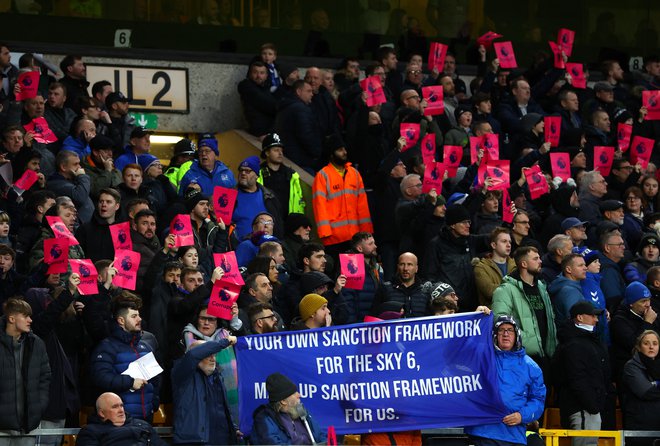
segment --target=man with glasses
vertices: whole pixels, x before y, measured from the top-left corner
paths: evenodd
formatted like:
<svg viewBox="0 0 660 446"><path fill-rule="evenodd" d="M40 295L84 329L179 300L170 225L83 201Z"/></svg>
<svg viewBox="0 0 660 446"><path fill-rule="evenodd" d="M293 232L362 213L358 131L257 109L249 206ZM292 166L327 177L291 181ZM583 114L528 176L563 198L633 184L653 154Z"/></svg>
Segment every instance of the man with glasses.
<svg viewBox="0 0 660 446"><path fill-rule="evenodd" d="M252 223L252 231L250 235L237 246L236 250L236 254L238 265L242 267L248 265L257 255L262 244L266 242L276 242L279 240L273 236L274 221L272 216L267 212L257 214Z"/></svg>
<svg viewBox="0 0 660 446"><path fill-rule="evenodd" d="M538 241L530 236L531 223L529 214L525 211L521 210L517 210L512 221L512 251L515 251L519 247L528 246L532 246L542 253L543 249Z"/></svg>
<svg viewBox="0 0 660 446"><path fill-rule="evenodd" d="M638 164L634 166L625 158L615 158L613 161L610 174L607 178L608 188L607 198L622 201L624 200L624 192L630 187L638 185L641 174L641 166Z"/></svg>
<svg viewBox="0 0 660 446"><path fill-rule="evenodd" d="M198 159L193 161L189 169L182 178L179 187L179 194L184 195L188 187L192 183L197 183L201 188L203 193L208 196L212 196L216 185L227 188L231 188L235 187L236 183L234 176L230 169L223 163L216 159L219 155L218 141L213 134L205 134L199 142L198 149Z"/></svg>
<svg viewBox="0 0 660 446"><path fill-rule="evenodd" d="M626 285L619 266L625 255L625 243L619 232L614 231L606 233L601 239L599 259L601 264L601 288L605 296L608 309L613 315L624 296Z"/></svg>
<svg viewBox="0 0 660 446"><path fill-rule="evenodd" d="M274 311L272 305L267 303L259 302L253 304L248 307L248 316L251 322L251 329L254 334L259 334L270 333L278 331L278 316Z"/></svg>

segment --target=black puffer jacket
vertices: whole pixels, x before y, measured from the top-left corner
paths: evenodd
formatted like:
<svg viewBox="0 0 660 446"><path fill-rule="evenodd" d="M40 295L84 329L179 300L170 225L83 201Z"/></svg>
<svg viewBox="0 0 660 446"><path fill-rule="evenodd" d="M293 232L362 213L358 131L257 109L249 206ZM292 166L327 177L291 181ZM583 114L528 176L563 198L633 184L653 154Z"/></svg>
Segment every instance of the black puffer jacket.
<svg viewBox="0 0 660 446"><path fill-rule="evenodd" d="M23 350L23 364L22 369L25 416L21 419L17 416L16 401L18 384L16 380L13 338L6 333L6 320L4 316L0 321L0 430L15 430L25 432L29 432L37 427L47 406L51 373L46 348L42 340L32 333L22 334Z"/></svg>
<svg viewBox="0 0 660 446"><path fill-rule="evenodd" d="M423 290L424 282L417 277L414 283L409 287L405 287L397 277L392 282L385 282L381 284L374 297L372 307L371 314L380 314L381 305L387 302L397 302L403 304L404 313L403 317L409 318L416 317L421 317L430 315L429 305L430 295Z"/></svg>
<svg viewBox="0 0 660 446"><path fill-rule="evenodd" d="M89 417L89 423L81 430L75 443L82 446L139 446L143 445L164 446L166 444L157 434L151 425L145 421L137 419L133 419L127 416L126 420L123 426L116 427L111 421L102 421L95 413Z"/></svg>

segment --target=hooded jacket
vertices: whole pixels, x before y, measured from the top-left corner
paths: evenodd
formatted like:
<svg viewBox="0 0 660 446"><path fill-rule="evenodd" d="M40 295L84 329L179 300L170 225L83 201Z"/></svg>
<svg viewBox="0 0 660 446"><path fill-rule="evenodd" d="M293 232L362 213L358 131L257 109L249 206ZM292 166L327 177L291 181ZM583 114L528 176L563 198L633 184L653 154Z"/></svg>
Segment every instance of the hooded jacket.
<svg viewBox="0 0 660 446"><path fill-rule="evenodd" d="M215 186L219 186L231 189L236 187L235 177L229 168L222 162L216 160L213 170L210 172L201 167L198 160L194 160L190 166L190 168L183 177L179 185L179 194L183 196L190 183L197 183L201 187L203 195L212 196L214 191Z"/></svg>
<svg viewBox="0 0 660 446"><path fill-rule="evenodd" d="M269 405L265 404L258 407L253 414L253 430L250 436L250 444L291 445L291 436L281 422L277 413ZM316 444L322 444L326 442L327 437L325 432L318 425L312 416L308 413L307 418Z"/></svg>
<svg viewBox="0 0 660 446"><path fill-rule="evenodd" d="M584 300L580 281L572 280L561 274L549 285L548 289L555 314L555 321L557 326L563 325L570 317L570 308L577 303Z"/></svg>

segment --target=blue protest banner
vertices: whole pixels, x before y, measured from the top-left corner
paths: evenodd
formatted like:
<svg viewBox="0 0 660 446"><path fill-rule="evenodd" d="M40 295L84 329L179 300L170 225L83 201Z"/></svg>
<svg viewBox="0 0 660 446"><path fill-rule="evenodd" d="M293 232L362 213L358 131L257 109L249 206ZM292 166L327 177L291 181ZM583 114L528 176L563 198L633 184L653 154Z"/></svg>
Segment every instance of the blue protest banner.
<svg viewBox="0 0 660 446"><path fill-rule="evenodd" d="M266 379L271 373L280 372L297 384L303 403L322 426L333 426L340 434L467 426L499 422L507 413L499 395L492 334L492 317L477 313L465 313L457 315L387 321L303 331L287 332L241 337L235 347L238 367L240 430L248 435L251 430L253 412L259 405L267 403Z"/></svg>

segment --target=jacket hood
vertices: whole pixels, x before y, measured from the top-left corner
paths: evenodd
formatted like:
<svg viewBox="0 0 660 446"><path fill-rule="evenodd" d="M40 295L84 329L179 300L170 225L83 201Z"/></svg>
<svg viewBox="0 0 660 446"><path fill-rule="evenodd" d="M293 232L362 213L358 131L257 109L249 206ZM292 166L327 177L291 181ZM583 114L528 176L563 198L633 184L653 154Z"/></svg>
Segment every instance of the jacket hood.
<svg viewBox="0 0 660 446"><path fill-rule="evenodd" d="M561 274L548 286L548 292L553 293L558 292L561 288L566 287L571 287L577 289L582 295L582 289L579 281L570 280Z"/></svg>
<svg viewBox="0 0 660 446"><path fill-rule="evenodd" d="M331 285L335 282L325 274L321 272L315 271L310 271L312 272L303 273L300 279L300 291L303 296L312 292L321 286L326 284Z"/></svg>

